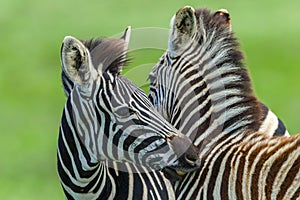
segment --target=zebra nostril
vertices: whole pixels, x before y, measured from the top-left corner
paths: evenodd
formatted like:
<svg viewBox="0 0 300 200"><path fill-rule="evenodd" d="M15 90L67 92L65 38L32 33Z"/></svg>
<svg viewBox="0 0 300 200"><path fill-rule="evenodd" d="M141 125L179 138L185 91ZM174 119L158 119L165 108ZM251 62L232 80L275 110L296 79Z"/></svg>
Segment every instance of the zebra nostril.
<svg viewBox="0 0 300 200"><path fill-rule="evenodd" d="M194 167L199 165L199 157L197 153L196 148L192 145L190 145L188 149L186 151L184 155L184 157L183 157L187 164Z"/></svg>
<svg viewBox="0 0 300 200"><path fill-rule="evenodd" d="M187 163L188 164L192 166L197 166L198 164L198 157L194 155L186 154L185 155L185 160Z"/></svg>
<svg viewBox="0 0 300 200"><path fill-rule="evenodd" d="M200 163L198 155L194 149L194 148L191 147L192 150L189 149L185 154L183 158L184 158L184 160L186 163L187 164L192 167L199 167Z"/></svg>

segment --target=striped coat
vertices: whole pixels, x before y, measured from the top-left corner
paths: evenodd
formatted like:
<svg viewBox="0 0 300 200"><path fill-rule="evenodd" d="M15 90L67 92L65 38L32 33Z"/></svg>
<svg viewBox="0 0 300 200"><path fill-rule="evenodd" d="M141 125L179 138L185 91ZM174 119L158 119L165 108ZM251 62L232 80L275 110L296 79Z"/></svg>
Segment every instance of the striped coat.
<svg viewBox="0 0 300 200"><path fill-rule="evenodd" d="M171 29L168 50L153 69L150 75L150 93L149 97L159 112L179 130L191 138L198 149L201 164L199 170L183 175L181 180L174 181L175 194L177 199L294 199L299 198L300 178L300 161L299 136L289 137L285 136L277 137L269 137L278 133L287 135L284 127L276 116L269 117L269 111L253 94L249 77L242 60L243 56L239 49L239 45L231 30L230 19L228 12L221 10L213 13L206 9L195 10L191 7L184 7L175 14L171 21Z"/></svg>

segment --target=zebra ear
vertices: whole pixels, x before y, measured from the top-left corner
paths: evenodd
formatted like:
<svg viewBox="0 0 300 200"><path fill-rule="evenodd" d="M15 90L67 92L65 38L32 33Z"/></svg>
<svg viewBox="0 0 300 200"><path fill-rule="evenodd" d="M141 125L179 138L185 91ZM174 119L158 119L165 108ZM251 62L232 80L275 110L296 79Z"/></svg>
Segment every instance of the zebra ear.
<svg viewBox="0 0 300 200"><path fill-rule="evenodd" d="M218 11L214 13L213 17L213 21L218 24L225 26L227 26L229 28L229 32L231 32L232 28L231 27L231 23L230 16L229 12L225 9L222 9L218 10Z"/></svg>
<svg viewBox="0 0 300 200"><path fill-rule="evenodd" d="M127 59L126 57L126 53L125 52L127 52L129 48L129 44L131 36L131 26L128 26L125 30L123 36L119 39L123 39L125 41L124 43L124 54L122 59L121 60L120 66L118 68L118 73L120 73L121 72L123 68L126 63Z"/></svg>
<svg viewBox="0 0 300 200"><path fill-rule="evenodd" d="M122 35L120 39L123 39L125 42L125 46L124 44L125 49L123 50L127 51L129 47L129 43L131 35L131 26L128 26L125 30L123 36Z"/></svg>
<svg viewBox="0 0 300 200"><path fill-rule="evenodd" d="M169 42L169 49L174 55L175 57L177 53L178 54L180 54L181 50L193 40L196 32L197 30L197 20L194 8L189 6L185 6L177 12L175 16L171 19L171 30Z"/></svg>
<svg viewBox="0 0 300 200"><path fill-rule="evenodd" d="M84 44L75 38L70 36L66 36L63 41L62 47L61 50L61 61L63 70L70 79L75 83L83 86L91 82L93 76L92 71L93 68L91 62L90 54L88 50L84 45Z"/></svg>

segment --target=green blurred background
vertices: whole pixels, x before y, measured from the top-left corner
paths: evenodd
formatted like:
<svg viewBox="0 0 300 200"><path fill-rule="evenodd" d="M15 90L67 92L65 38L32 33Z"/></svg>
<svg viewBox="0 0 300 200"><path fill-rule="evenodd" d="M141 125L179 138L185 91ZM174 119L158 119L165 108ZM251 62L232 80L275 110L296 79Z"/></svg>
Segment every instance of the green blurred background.
<svg viewBox="0 0 300 200"><path fill-rule="evenodd" d="M216 10L220 8L227 8L231 14L233 28L240 40L242 48L246 55L246 64L250 70L256 93L260 99L282 118L291 133L300 132L300 127L297 114L300 110L300 75L300 0L281 1L277 0L253 1L242 0L236 1L172 1L162 0L102 1L54 0L50 1L28 0L1 0L0 9L0 116L0 199L64 199L56 171L56 147L59 123L65 100L60 79L60 64L59 53L62 40L67 35L72 35L78 38L89 38L103 35L110 36L121 33L128 24L133 28L154 27L168 28L171 16L181 7L185 5L191 5L195 7L206 7ZM131 79L139 81L146 80L148 71L164 51L147 49L131 52L136 59L131 63L131 67L139 66L139 74L131 73ZM142 64L146 64L144 70L140 70ZM126 72L129 76L131 68L129 67Z"/></svg>

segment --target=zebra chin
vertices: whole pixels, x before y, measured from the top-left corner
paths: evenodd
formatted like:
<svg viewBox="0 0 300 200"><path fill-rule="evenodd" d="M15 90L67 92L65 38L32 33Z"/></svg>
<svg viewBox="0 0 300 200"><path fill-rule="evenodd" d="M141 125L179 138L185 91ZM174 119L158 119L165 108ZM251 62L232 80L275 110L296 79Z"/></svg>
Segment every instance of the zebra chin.
<svg viewBox="0 0 300 200"><path fill-rule="evenodd" d="M184 176L186 174L190 172L192 172L199 168L200 164L200 161L198 160L192 164L191 165L190 161L181 161L177 162L177 161L173 164L164 168L161 170L164 174L165 177L172 181L181 180Z"/></svg>
<svg viewBox="0 0 300 200"><path fill-rule="evenodd" d="M192 172L199 168L200 164L200 160L198 159L194 159L188 158L187 154L184 154L177 160L171 164L161 170L164 173L165 177L173 181L177 180L181 180L186 173Z"/></svg>

